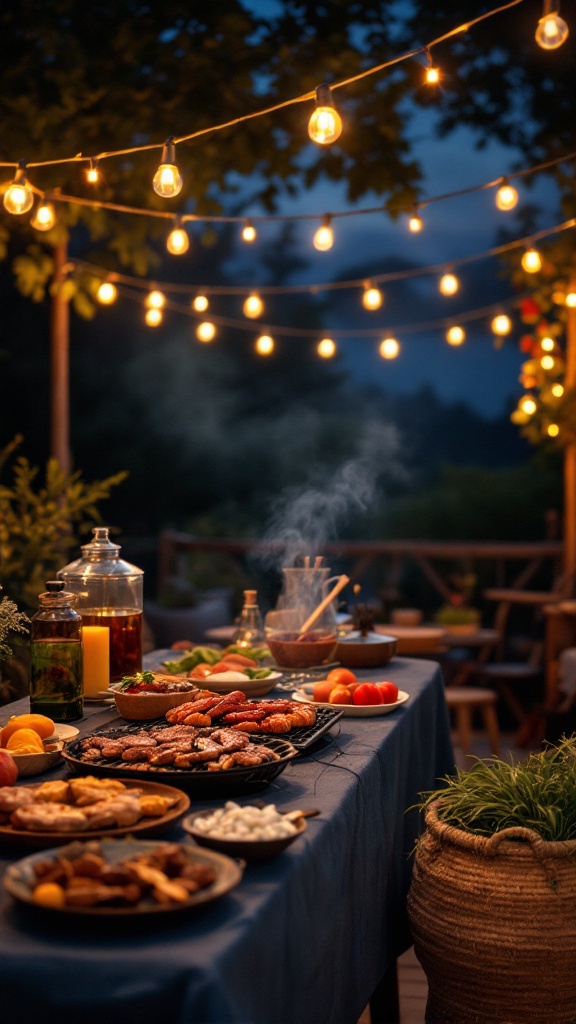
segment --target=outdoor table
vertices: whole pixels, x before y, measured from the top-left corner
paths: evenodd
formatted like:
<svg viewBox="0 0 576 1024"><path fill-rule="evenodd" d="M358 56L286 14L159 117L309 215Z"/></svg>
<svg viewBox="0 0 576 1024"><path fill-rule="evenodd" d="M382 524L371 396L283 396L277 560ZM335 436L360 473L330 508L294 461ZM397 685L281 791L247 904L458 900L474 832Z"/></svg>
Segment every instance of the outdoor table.
<svg viewBox="0 0 576 1024"><path fill-rule="evenodd" d="M383 980L394 976L396 958L411 944L406 912L406 895L411 875L411 854L421 826L421 815L412 805L454 767L442 673L434 661L396 658L383 669L360 673L363 679L389 678L411 697L393 712L377 717L340 719L327 739L297 758L257 796L282 808L319 808L320 816L309 819L307 831L277 859L247 865L240 886L220 899L198 909L148 918L83 918L17 904L4 891L0 897L0 997L4 1019L26 1024L40 1020L45 1024L157 1024L158 1020L182 1024L354 1024L371 998L374 1021L394 1020L385 1010L386 993ZM82 733L119 721L115 709L87 706L84 720L77 723ZM0 710L0 722L27 709L27 698ZM27 852L4 846L0 851L2 867ZM181 841L187 835L178 824L164 838ZM67 775L60 767L39 780ZM215 802L193 800L192 807L212 806ZM254 802L251 794L240 802Z"/></svg>

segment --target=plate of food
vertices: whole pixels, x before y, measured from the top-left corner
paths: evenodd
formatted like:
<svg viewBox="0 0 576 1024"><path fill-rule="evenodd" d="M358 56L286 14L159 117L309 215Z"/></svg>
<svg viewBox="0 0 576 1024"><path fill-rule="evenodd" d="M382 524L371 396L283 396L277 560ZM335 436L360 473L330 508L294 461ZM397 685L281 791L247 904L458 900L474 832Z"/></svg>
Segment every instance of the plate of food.
<svg viewBox="0 0 576 1024"><path fill-rule="evenodd" d="M223 807L193 812L182 821L183 827L199 845L214 849L233 857L240 857L247 861L258 861L271 859L281 853L307 829L306 817L319 813L318 811L295 811L280 813L274 804L247 805L241 806L233 801L227 801Z"/></svg>
<svg viewBox="0 0 576 1024"><path fill-rule="evenodd" d="M364 704L346 703L332 703L326 700L322 701L315 700L313 694L314 684L307 684L296 689L292 694L293 700L309 704L319 708L339 709L344 717L371 717L385 715L397 709L409 699L409 693L397 689L397 696L395 700L388 703L369 703ZM371 683L365 685L378 686Z"/></svg>
<svg viewBox="0 0 576 1024"><path fill-rule="evenodd" d="M25 713L20 715L12 716L0 727L0 750L5 750L14 761L19 778L36 776L45 772L57 764L61 759L64 741L76 737L80 731L75 727L64 723L55 723L50 717L36 713Z"/></svg>
<svg viewBox="0 0 576 1024"><path fill-rule="evenodd" d="M75 842L66 846L30 855L9 866L4 877L4 888L17 901L44 910L72 915L119 916L179 912L216 900L238 885L242 877L242 866L224 854L182 843L166 843L128 839L122 840Z"/></svg>
<svg viewBox="0 0 576 1024"><path fill-rule="evenodd" d="M0 788L0 843L20 844L36 848L45 848L76 839L119 837L129 834L154 835L159 833L189 810L190 800L185 793L175 787L147 780L122 780L98 778L91 775L47 782L33 786L7 786Z"/></svg>

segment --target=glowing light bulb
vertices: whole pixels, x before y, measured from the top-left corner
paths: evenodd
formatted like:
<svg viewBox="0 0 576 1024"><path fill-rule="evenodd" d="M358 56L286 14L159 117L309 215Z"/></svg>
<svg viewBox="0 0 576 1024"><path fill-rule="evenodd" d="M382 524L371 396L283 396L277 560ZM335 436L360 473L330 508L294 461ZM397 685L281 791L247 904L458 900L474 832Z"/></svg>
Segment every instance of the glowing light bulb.
<svg viewBox="0 0 576 1024"><path fill-rule="evenodd" d="M424 81L426 85L437 85L440 81L440 72L439 68L432 66L425 69Z"/></svg>
<svg viewBox="0 0 576 1024"><path fill-rule="evenodd" d="M439 289L442 294L446 296L450 296L456 293L459 288L459 279L452 273L446 273L441 277L439 284Z"/></svg>
<svg viewBox="0 0 576 1024"><path fill-rule="evenodd" d="M166 243L167 250L174 255L181 255L187 252L190 247L190 240L188 234L181 224L177 223L168 236Z"/></svg>
<svg viewBox="0 0 576 1024"><path fill-rule="evenodd" d="M551 390L552 394L555 398L561 398L564 393L564 388L562 384L557 383L552 386Z"/></svg>
<svg viewBox="0 0 576 1024"><path fill-rule="evenodd" d="M559 3L554 0L544 0L544 4L543 15L538 22L535 34L536 41L541 48L549 50L557 48L563 44L569 35L569 29L567 23L558 15Z"/></svg>
<svg viewBox="0 0 576 1024"><path fill-rule="evenodd" d="M197 312L205 312L209 307L209 301L207 296L200 294L196 295L192 301L192 308Z"/></svg>
<svg viewBox="0 0 576 1024"><path fill-rule="evenodd" d="M256 351L261 355L268 355L272 353L274 349L274 341L272 337L268 335L260 335L256 340L255 345Z"/></svg>
<svg viewBox="0 0 576 1024"><path fill-rule="evenodd" d="M152 290L147 294L145 301L145 306L149 309L153 308L161 310L165 305L166 301L165 295L159 290Z"/></svg>
<svg viewBox="0 0 576 1024"><path fill-rule="evenodd" d="M55 208L52 202L44 200L38 206L30 222L32 227L36 230L43 231L48 231L55 225L57 220Z"/></svg>
<svg viewBox="0 0 576 1024"><path fill-rule="evenodd" d="M101 172L98 165L98 161L91 157L89 167L85 169L85 177L87 182L91 184L97 184L101 179Z"/></svg>
<svg viewBox="0 0 576 1024"><path fill-rule="evenodd" d="M509 334L512 329L512 320L505 314L498 314L491 320L491 328L494 334L503 337Z"/></svg>
<svg viewBox="0 0 576 1024"><path fill-rule="evenodd" d="M423 228L423 222L421 216L416 209L411 215L408 222L408 226L411 233L419 233Z"/></svg>
<svg viewBox="0 0 576 1024"><path fill-rule="evenodd" d="M153 179L153 187L155 192L162 197L167 198L176 196L181 190L183 186L183 181L175 161L175 147L173 141L173 137L169 137L166 141L163 148L161 160Z"/></svg>
<svg viewBox="0 0 576 1024"><path fill-rule="evenodd" d="M145 315L145 321L148 326L155 327L161 323L163 319L163 311L159 308L153 307L147 309Z"/></svg>
<svg viewBox="0 0 576 1024"><path fill-rule="evenodd" d="M243 305L243 311L245 316L251 319L258 318L262 313L264 309L264 305L259 295L253 293L247 297Z"/></svg>
<svg viewBox="0 0 576 1024"><path fill-rule="evenodd" d="M548 354L541 357L540 364L543 370L549 371L553 369L556 364L554 357Z"/></svg>
<svg viewBox="0 0 576 1024"><path fill-rule="evenodd" d="M342 130L342 119L334 106L330 88L324 84L316 88L316 107L309 120L308 131L310 138L317 143L323 145L329 145L340 137Z"/></svg>
<svg viewBox="0 0 576 1024"><path fill-rule="evenodd" d="M512 209L517 205L519 197L517 190L506 180L504 180L496 192L495 203L498 209L502 211L508 211Z"/></svg>
<svg viewBox="0 0 576 1024"><path fill-rule="evenodd" d="M542 268L542 259L540 253L535 248L529 248L524 253L521 260L521 265L525 272L530 273L536 273Z"/></svg>
<svg viewBox="0 0 576 1024"><path fill-rule="evenodd" d="M547 432L548 436L553 437L557 437L560 432L560 428L558 424L552 423L548 425Z"/></svg>
<svg viewBox="0 0 576 1024"><path fill-rule="evenodd" d="M3 201L5 209L10 213L16 215L20 215L29 211L33 205L34 195L32 190L27 182L25 171L26 165L24 161L20 161L14 179L7 189L4 195Z"/></svg>
<svg viewBox="0 0 576 1024"><path fill-rule="evenodd" d="M117 298L117 287L110 281L105 281L100 284L96 294L97 301L105 305L109 305L115 302Z"/></svg>
<svg viewBox="0 0 576 1024"><path fill-rule="evenodd" d="M255 241L257 237L257 232L254 226L251 221L247 221L244 226L242 230L241 235L242 239L247 243L251 243Z"/></svg>
<svg viewBox="0 0 576 1024"><path fill-rule="evenodd" d="M317 346L317 351L319 356L326 359L333 357L336 351L336 344L332 338L328 337L321 339Z"/></svg>
<svg viewBox="0 0 576 1024"><path fill-rule="evenodd" d="M537 408L537 404L534 399L534 398L530 396L526 396L521 400L520 405L520 409L527 415L531 416L536 412Z"/></svg>
<svg viewBox="0 0 576 1024"><path fill-rule="evenodd" d="M453 325L447 331L445 337L448 343L453 346L457 346L461 344L465 341L466 335L464 330L461 326Z"/></svg>
<svg viewBox="0 0 576 1024"><path fill-rule="evenodd" d="M369 284L364 286L362 298L362 303L365 309L372 311L379 309L383 304L384 298L382 292L376 287Z"/></svg>
<svg viewBox="0 0 576 1024"><path fill-rule="evenodd" d="M382 358L387 359L393 359L397 357L400 351L400 346L398 341L393 337L387 337L380 343L379 352Z"/></svg>
<svg viewBox="0 0 576 1024"><path fill-rule="evenodd" d="M333 232L331 226L331 220L329 216L325 217L321 226L317 230L314 236L313 241L314 247L319 251L327 251L332 248L334 239Z"/></svg>
<svg viewBox="0 0 576 1024"><path fill-rule="evenodd" d="M566 294L565 299L565 305L569 308L576 308L576 292L571 291Z"/></svg>
<svg viewBox="0 0 576 1024"><path fill-rule="evenodd" d="M199 324L196 329L196 336L200 342L209 343L216 337L216 328L215 324L209 321L204 321Z"/></svg>
<svg viewBox="0 0 576 1024"><path fill-rule="evenodd" d="M545 352L552 352L555 347L555 342L553 338L549 337L542 338L540 343L541 349Z"/></svg>

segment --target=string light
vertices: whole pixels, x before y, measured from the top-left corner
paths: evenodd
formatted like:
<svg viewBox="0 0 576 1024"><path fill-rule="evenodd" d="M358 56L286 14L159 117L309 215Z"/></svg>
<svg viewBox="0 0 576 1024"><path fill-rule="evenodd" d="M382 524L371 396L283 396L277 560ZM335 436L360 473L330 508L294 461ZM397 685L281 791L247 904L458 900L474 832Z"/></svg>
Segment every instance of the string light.
<svg viewBox="0 0 576 1024"><path fill-rule="evenodd" d="M379 352L382 358L390 360L396 358L400 351L400 346L398 341L393 337L387 337L379 344Z"/></svg>
<svg viewBox="0 0 576 1024"><path fill-rule="evenodd" d="M528 416L532 416L536 412L537 408L537 404L532 396L527 396L522 398L519 404L520 409Z"/></svg>
<svg viewBox="0 0 576 1024"><path fill-rule="evenodd" d="M560 47L565 41L569 34L569 29L567 24L558 14L559 8L559 4L558 0L544 0L544 4L543 15L538 22L535 34L535 38L539 46L544 49L551 50Z"/></svg>
<svg viewBox="0 0 576 1024"><path fill-rule="evenodd" d="M576 292L571 291L566 294L565 299L565 305L569 308L576 308Z"/></svg>
<svg viewBox="0 0 576 1024"><path fill-rule="evenodd" d="M97 291L96 296L98 302L104 305L109 305L115 302L118 294L117 289L114 283L110 281L103 281L100 285Z"/></svg>
<svg viewBox="0 0 576 1024"><path fill-rule="evenodd" d="M319 251L327 251L332 248L334 239L333 232L331 225L331 219L330 215L326 215L323 220L322 225L319 227L314 235L313 242L315 248Z"/></svg>
<svg viewBox="0 0 576 1024"><path fill-rule="evenodd" d="M145 321L148 326L154 327L159 326L163 319L163 314L162 309L156 307L152 307L147 309L145 315Z"/></svg>
<svg viewBox="0 0 576 1024"><path fill-rule="evenodd" d="M257 233L256 229L251 221L247 220L242 230L241 235L243 241L247 243L251 243L255 241L257 237Z"/></svg>
<svg viewBox="0 0 576 1024"><path fill-rule="evenodd" d="M321 145L329 145L336 141L342 133L342 120L334 105L330 88L325 83L317 88L315 97L316 107L310 118L308 126L308 134L313 141Z"/></svg>
<svg viewBox="0 0 576 1024"><path fill-rule="evenodd" d="M155 309L162 310L165 305L166 301L165 295L160 290L152 289L145 298L145 306L149 309Z"/></svg>
<svg viewBox="0 0 576 1024"><path fill-rule="evenodd" d="M365 309L372 311L379 309L383 304L384 298L382 292L376 287L368 283L364 287L362 298L362 303Z"/></svg>
<svg viewBox="0 0 576 1024"><path fill-rule="evenodd" d="M190 239L180 220L177 220L174 227L168 236L166 243L167 250L174 255L181 255L187 252L190 247Z"/></svg>
<svg viewBox="0 0 576 1024"><path fill-rule="evenodd" d="M553 338L549 337L543 337L540 343L541 349L545 352L552 352L555 348L555 342Z"/></svg>
<svg viewBox="0 0 576 1024"><path fill-rule="evenodd" d="M275 343L273 338L269 335L263 334L256 339L255 346L256 351L261 355L269 355L273 352Z"/></svg>
<svg viewBox="0 0 576 1024"><path fill-rule="evenodd" d="M317 346L317 352L319 356L326 359L331 358L335 355L337 346L334 340L329 337L327 337L320 340Z"/></svg>
<svg viewBox="0 0 576 1024"><path fill-rule="evenodd" d="M445 337L448 343L453 346L458 346L464 342L466 337L465 331L461 326L453 325L447 331Z"/></svg>
<svg viewBox="0 0 576 1024"><path fill-rule="evenodd" d="M535 248L531 247L526 250L523 255L521 261L522 267L526 273L536 273L542 268L542 258L540 253Z"/></svg>
<svg viewBox="0 0 576 1024"><path fill-rule="evenodd" d="M194 311L199 312L204 312L208 310L209 306L209 300L206 295L202 294L197 294L193 299L191 304Z"/></svg>
<svg viewBox="0 0 576 1024"><path fill-rule="evenodd" d="M16 215L21 215L29 211L33 204L34 198L34 194L27 181L25 172L26 166L26 161L19 161L15 177L4 194L3 203L6 210L10 213Z"/></svg>
<svg viewBox="0 0 576 1024"><path fill-rule="evenodd" d="M453 273L447 272L441 277L439 284L439 291L445 296L453 296L459 289L459 280Z"/></svg>
<svg viewBox="0 0 576 1024"><path fill-rule="evenodd" d="M243 312L245 316L251 319L256 319L264 312L264 304L260 296L255 293L251 293L246 299L243 305Z"/></svg>
<svg viewBox="0 0 576 1024"><path fill-rule="evenodd" d="M560 428L558 424L554 423L550 423L547 428L547 434L551 437L557 437L560 432Z"/></svg>
<svg viewBox="0 0 576 1024"><path fill-rule="evenodd" d="M174 140L172 135L166 141L163 147L161 161L155 174L153 180L153 187L155 192L160 196L164 198L168 198L176 196L181 190L183 186L183 181L176 164Z"/></svg>
<svg viewBox="0 0 576 1024"><path fill-rule="evenodd" d="M550 371L555 368L556 362L553 356L549 354L547 354L541 357L540 363L541 367L546 371Z"/></svg>
<svg viewBox="0 0 576 1024"><path fill-rule="evenodd" d="M494 334L500 337L504 337L510 333L512 329L512 320L505 314L498 314L491 320L491 328Z"/></svg>
<svg viewBox="0 0 576 1024"><path fill-rule="evenodd" d="M440 70L432 64L432 57L429 48L426 48L425 55L428 61L428 65L425 70L424 81L425 85L437 85L440 81Z"/></svg>
<svg viewBox="0 0 576 1024"><path fill-rule="evenodd" d="M498 209L502 211L508 211L512 209L517 205L519 197L517 190L504 178L496 193L495 202Z"/></svg>
<svg viewBox="0 0 576 1024"><path fill-rule="evenodd" d="M100 182L101 178L101 172L98 164L98 160L94 158L90 158L90 162L88 167L85 171L85 175L86 181L90 184L96 184Z"/></svg>
<svg viewBox="0 0 576 1024"><path fill-rule="evenodd" d="M415 207L409 219L408 224L409 231L413 233L418 233L422 230L423 226L423 222L421 217L419 213L419 208Z"/></svg>
<svg viewBox="0 0 576 1024"><path fill-rule="evenodd" d="M216 327L214 323L210 321L204 321L199 324L196 329L196 336L198 340L204 343L209 343L216 337Z"/></svg>
<svg viewBox="0 0 576 1024"><path fill-rule="evenodd" d="M54 227L57 221L56 213L54 205L50 200L42 200L38 205L30 222L32 227L36 230L41 231L47 231Z"/></svg>
<svg viewBox="0 0 576 1024"><path fill-rule="evenodd" d="M552 386L551 390L552 394L555 398L561 398L564 393L564 387L561 383L557 383Z"/></svg>

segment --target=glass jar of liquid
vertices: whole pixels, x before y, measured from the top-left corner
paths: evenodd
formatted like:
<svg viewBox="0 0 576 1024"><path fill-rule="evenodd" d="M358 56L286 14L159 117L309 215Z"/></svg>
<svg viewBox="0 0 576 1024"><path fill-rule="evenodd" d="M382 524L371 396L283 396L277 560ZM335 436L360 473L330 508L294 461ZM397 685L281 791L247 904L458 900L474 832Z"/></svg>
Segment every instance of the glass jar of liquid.
<svg viewBox="0 0 576 1024"><path fill-rule="evenodd" d="M80 615L72 608L76 596L66 591L64 581L46 581L46 592L39 596L40 606L32 618L30 630L30 712L42 714L58 722L66 722L81 718L83 711L82 643L81 639L82 621Z"/></svg>

